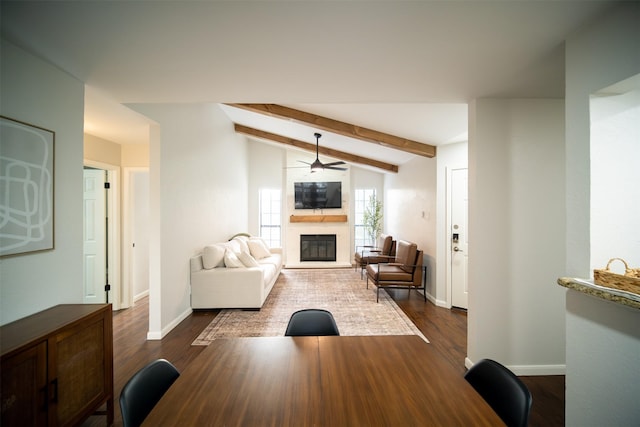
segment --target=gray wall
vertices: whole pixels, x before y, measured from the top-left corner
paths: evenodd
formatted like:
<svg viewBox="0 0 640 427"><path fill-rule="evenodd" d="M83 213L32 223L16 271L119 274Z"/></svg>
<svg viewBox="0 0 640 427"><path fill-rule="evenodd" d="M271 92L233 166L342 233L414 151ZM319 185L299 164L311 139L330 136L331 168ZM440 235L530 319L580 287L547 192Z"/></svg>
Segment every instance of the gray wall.
<svg viewBox="0 0 640 427"><path fill-rule="evenodd" d="M567 222L566 270L568 276L588 278L592 276L590 218L591 207L590 194L590 125L589 96L595 92L640 73L640 55L637 50L640 39L640 2L630 2L623 4L597 22L568 39L566 45L566 124ZM566 298L566 328L567 332L566 353L566 426L637 425L640 415L640 406L637 398L640 394L640 371L637 366L640 353L640 311L594 298L569 289ZM638 230L637 218L626 226ZM638 185L622 182L619 185Z"/></svg>
<svg viewBox="0 0 640 427"><path fill-rule="evenodd" d="M0 323L4 324L60 303L83 303L83 234L81 225L83 221L82 206L84 85L68 74L2 40L0 51L0 91L1 95L0 112L3 116L55 131L54 209L54 250L10 257L0 260Z"/></svg>

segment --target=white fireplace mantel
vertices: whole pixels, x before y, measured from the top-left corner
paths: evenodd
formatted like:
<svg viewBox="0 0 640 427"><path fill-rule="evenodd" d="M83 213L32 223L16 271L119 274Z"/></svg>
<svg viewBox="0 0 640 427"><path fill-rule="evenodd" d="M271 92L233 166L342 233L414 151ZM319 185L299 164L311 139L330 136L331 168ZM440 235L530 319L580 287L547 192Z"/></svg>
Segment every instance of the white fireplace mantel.
<svg viewBox="0 0 640 427"><path fill-rule="evenodd" d="M351 267L350 235L348 222L324 222L310 223L306 222L298 223L288 223L287 232L287 240L285 262L286 268L324 268ZM323 261L303 262L300 261L300 236L304 234L336 234L336 262Z"/></svg>

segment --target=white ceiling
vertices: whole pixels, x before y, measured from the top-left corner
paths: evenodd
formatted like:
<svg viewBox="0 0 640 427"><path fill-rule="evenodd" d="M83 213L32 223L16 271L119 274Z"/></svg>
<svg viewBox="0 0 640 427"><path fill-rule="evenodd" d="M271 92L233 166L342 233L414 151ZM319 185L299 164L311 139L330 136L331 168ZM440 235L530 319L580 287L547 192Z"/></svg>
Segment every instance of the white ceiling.
<svg viewBox="0 0 640 427"><path fill-rule="evenodd" d="M564 39L612 5L613 1L562 0L380 1L216 1L1 1L1 36L45 59L86 83L86 132L119 143L147 142L147 120L125 106L134 103L276 103L433 145L466 140L468 102L479 97L564 97ZM245 125L313 143L314 129L291 125L288 131L280 121L261 119L236 109L225 108L231 119ZM327 135L322 137L320 145L401 164L413 156Z"/></svg>

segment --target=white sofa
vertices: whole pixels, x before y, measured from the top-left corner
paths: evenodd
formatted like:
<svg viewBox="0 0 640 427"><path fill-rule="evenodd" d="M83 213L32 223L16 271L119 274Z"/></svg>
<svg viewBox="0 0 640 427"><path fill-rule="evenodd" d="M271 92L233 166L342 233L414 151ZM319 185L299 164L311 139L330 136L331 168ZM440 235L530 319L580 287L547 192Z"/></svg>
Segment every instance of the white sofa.
<svg viewBox="0 0 640 427"><path fill-rule="evenodd" d="M190 258L191 282L191 305L193 309L211 309L236 308L257 309L261 308L274 285L282 268L282 248L269 248L258 238L243 237L235 238L228 242L213 244L205 247L203 252Z"/></svg>

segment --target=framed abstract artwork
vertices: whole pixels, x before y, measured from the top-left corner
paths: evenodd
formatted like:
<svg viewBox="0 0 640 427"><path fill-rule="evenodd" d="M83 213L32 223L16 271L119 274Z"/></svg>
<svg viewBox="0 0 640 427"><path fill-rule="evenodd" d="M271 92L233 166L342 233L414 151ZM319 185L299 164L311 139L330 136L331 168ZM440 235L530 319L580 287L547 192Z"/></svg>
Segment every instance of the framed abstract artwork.
<svg viewBox="0 0 640 427"><path fill-rule="evenodd" d="M6 117L0 116L0 257L17 255L39 251L54 249L54 154L55 132Z"/></svg>

